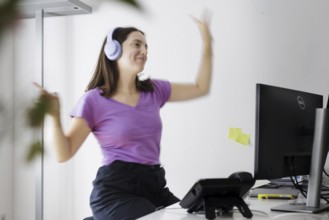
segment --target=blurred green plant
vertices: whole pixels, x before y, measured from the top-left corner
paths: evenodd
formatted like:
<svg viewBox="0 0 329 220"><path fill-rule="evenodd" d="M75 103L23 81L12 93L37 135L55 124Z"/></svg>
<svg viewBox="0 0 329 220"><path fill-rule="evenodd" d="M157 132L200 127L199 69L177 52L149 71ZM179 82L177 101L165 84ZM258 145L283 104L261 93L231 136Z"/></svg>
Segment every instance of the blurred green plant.
<svg viewBox="0 0 329 220"><path fill-rule="evenodd" d="M27 111L27 115L28 123L31 128L38 128L42 126L46 115L49 110L50 106L50 102L47 96L45 95L41 95L38 99Z"/></svg>
<svg viewBox="0 0 329 220"><path fill-rule="evenodd" d="M127 4L134 7L135 8L139 9L140 11L142 9L140 4L135 0L116 0L121 2Z"/></svg>
<svg viewBox="0 0 329 220"><path fill-rule="evenodd" d="M2 38L2 36L5 30L8 28L13 26L15 22L19 15L18 4L18 2L21 0L2 0L4 1L0 1L0 41Z"/></svg>
<svg viewBox="0 0 329 220"><path fill-rule="evenodd" d="M31 103L33 104L27 109L26 113L28 125L31 128L37 131L41 129L43 126L46 115L50 108L50 102L49 98L45 95L40 95L35 103ZM28 151L27 157L26 158L28 162L32 162L35 157L44 153L43 143L39 140L35 140L34 142L30 144Z"/></svg>
<svg viewBox="0 0 329 220"><path fill-rule="evenodd" d="M1 44L2 37L6 30L14 26L16 21L20 16L18 7L20 2L25 0L0 0L0 42ZM45 118L50 105L49 101L46 97L41 95L34 104L33 102L30 107L26 111L26 115L29 127L37 131L38 130L42 129ZM32 161L38 156L44 153L43 143L39 140L37 140L31 144L30 144L26 158L28 162ZM114 1L118 1L126 5L131 6L136 9L142 11L141 5L135 0L111 0ZM4 116L5 112L1 103L0 104L0 113ZM5 134L0 132L0 136Z"/></svg>

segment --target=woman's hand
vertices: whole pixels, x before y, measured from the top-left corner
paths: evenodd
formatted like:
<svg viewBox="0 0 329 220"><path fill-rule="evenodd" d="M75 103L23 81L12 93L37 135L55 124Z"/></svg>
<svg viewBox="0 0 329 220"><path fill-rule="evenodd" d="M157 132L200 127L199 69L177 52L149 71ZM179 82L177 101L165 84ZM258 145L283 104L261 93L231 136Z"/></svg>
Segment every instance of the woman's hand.
<svg viewBox="0 0 329 220"><path fill-rule="evenodd" d="M45 104L47 105L47 109L46 113L47 113L51 116L58 118L60 117L60 107L59 98L57 93L51 93L46 90L40 85L38 83L34 82L33 84L38 88L40 92L40 95L37 101L46 102Z"/></svg>
<svg viewBox="0 0 329 220"><path fill-rule="evenodd" d="M204 14L202 19L199 19L193 16L191 16L194 21L197 25L199 29L203 42L206 48L210 48L211 50L212 38L209 27L210 23L210 13L206 11Z"/></svg>
<svg viewBox="0 0 329 220"><path fill-rule="evenodd" d="M52 131L53 143L55 149L56 155L58 162L64 162L72 158L81 146L91 131L87 123L83 118L79 117L73 117L68 128L66 134L61 126L60 115L60 104L58 95L55 93L50 93L37 83L33 83L40 91L40 95L38 101L34 107L38 106L38 103L45 103L46 107L46 111L43 112L43 114L34 114L32 115L36 115L40 118L43 115L43 117L46 113L50 115L53 123Z"/></svg>
<svg viewBox="0 0 329 220"><path fill-rule="evenodd" d="M211 79L212 73L212 38L209 27L210 19L209 13L205 13L202 19L198 19L193 16L191 16L197 25L201 34L202 39L204 47L202 53L201 60L195 83L190 83L184 84L178 83L171 83L171 95L168 101L181 101L188 100L196 98L207 95L210 90Z"/></svg>

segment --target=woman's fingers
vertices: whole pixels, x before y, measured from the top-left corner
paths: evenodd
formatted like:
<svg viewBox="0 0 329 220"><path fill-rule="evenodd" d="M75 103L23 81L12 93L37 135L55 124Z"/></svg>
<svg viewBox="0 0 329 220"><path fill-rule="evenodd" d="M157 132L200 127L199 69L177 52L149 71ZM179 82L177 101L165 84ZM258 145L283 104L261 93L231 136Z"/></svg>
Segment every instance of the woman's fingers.
<svg viewBox="0 0 329 220"><path fill-rule="evenodd" d="M49 92L48 91L44 89L41 85L36 82L33 82L33 85L37 88L39 89L40 93L45 94L47 94L48 96Z"/></svg>

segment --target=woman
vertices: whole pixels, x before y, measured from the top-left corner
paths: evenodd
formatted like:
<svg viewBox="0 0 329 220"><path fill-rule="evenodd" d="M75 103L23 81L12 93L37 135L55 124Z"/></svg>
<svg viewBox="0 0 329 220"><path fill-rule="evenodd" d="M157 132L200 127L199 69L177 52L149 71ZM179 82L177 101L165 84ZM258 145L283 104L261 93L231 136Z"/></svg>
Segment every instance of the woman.
<svg viewBox="0 0 329 220"><path fill-rule="evenodd" d="M162 127L159 110L168 101L180 101L192 99L203 96L209 92L212 68L212 41L209 29L209 18L201 20L193 18L200 31L203 43L202 57L195 84L177 84L166 81L146 79L140 74L143 69L147 59L147 43L143 32L133 27L116 28L108 34L102 47L96 69L85 93L74 107L71 113L72 119L68 130L64 133L60 122L59 99L57 95L49 93L42 89L43 95L47 95L52 101L51 109L49 113L53 123L54 141L58 162L64 162L73 157L90 133L94 134L100 145L103 155L103 165L99 168L96 178L93 183L94 187L90 197L90 203L95 220L120 219L134 219L150 213L160 208L168 206L179 201L169 190L166 186L165 171L160 165L159 156Z"/></svg>

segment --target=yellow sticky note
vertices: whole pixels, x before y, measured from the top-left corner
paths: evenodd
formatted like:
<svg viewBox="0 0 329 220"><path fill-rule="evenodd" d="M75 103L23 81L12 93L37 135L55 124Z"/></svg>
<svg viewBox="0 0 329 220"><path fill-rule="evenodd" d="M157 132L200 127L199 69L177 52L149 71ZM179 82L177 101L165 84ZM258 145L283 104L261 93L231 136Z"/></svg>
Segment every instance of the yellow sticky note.
<svg viewBox="0 0 329 220"><path fill-rule="evenodd" d="M241 133L236 140L237 142L244 145L248 145L249 143L250 135L242 133Z"/></svg>
<svg viewBox="0 0 329 220"><path fill-rule="evenodd" d="M228 138L237 142L244 145L248 145L249 144L250 136L251 135L243 133L241 128L230 128L229 130L229 134Z"/></svg>
<svg viewBox="0 0 329 220"><path fill-rule="evenodd" d="M241 128L230 128L229 131L229 139L236 140L242 131Z"/></svg>

